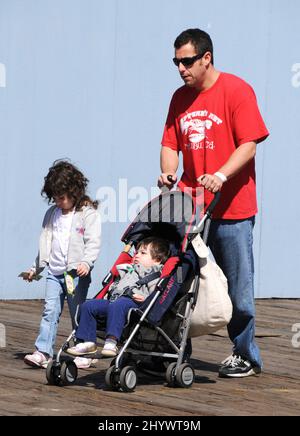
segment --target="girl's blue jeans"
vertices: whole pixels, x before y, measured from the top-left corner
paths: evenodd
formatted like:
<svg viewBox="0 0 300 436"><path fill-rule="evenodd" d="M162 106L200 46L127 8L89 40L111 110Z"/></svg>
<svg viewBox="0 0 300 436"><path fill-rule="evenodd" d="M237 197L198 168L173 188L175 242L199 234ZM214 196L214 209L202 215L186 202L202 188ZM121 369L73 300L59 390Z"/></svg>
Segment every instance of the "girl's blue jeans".
<svg viewBox="0 0 300 436"><path fill-rule="evenodd" d="M90 274L85 277L79 277L76 275L76 271L72 271L71 274L74 280L75 290L73 295L67 295L64 275L56 276L48 273L46 280L46 292L44 308L38 336L35 343L36 349L43 353L45 353L52 357L54 349L59 320L63 309L65 297L67 297L67 301L70 313L73 330L75 327L75 318L77 306L83 303L86 299L89 286L91 281Z"/></svg>
<svg viewBox="0 0 300 436"><path fill-rule="evenodd" d="M118 299L111 303L107 300L99 299L101 300L91 300L84 303L80 309L80 320L78 328L76 332L76 338L88 342L96 342L97 317L106 317L106 335L115 337L118 341L122 334L122 332L127 320L127 315L130 309L139 307L139 305L130 298L126 297L119 297Z"/></svg>
<svg viewBox="0 0 300 436"><path fill-rule="evenodd" d="M243 358L252 362L255 366L262 367L262 362L259 349L255 341L255 313L254 290L254 271L253 248L253 230L255 217L243 220L213 220L211 224L208 241L209 246L217 263L223 271L228 280L229 292L233 306L233 315L228 327L229 336L233 344L233 353L239 355Z"/></svg>

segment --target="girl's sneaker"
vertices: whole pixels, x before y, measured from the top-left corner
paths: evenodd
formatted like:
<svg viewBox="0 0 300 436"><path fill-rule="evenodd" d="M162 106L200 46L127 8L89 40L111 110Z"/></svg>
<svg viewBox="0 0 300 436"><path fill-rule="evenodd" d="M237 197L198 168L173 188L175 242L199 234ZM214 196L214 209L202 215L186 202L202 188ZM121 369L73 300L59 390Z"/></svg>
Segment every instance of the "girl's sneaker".
<svg viewBox="0 0 300 436"><path fill-rule="evenodd" d="M24 358L24 361L27 365L35 367L44 368L44 369L47 368L48 363L50 359L46 355L41 352L37 350L35 352L31 354L27 354Z"/></svg>
<svg viewBox="0 0 300 436"><path fill-rule="evenodd" d="M94 364L98 362L98 359L87 358L83 357L76 357L74 360L74 362L78 369L87 369L94 365Z"/></svg>
<svg viewBox="0 0 300 436"><path fill-rule="evenodd" d="M107 357L115 357L118 353L117 343L115 340L111 339L107 339L104 344L104 346L101 352L102 356Z"/></svg>
<svg viewBox="0 0 300 436"><path fill-rule="evenodd" d="M97 352L97 347L95 343L93 342L83 342L79 343L75 346L67 349L66 352L69 354L76 356L80 356L88 354L93 354Z"/></svg>

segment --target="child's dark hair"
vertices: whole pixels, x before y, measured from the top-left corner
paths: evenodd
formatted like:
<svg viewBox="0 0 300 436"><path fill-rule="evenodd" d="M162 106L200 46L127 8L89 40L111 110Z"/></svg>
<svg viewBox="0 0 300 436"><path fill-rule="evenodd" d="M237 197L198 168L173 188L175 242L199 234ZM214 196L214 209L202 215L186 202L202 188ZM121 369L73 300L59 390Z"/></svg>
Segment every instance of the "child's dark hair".
<svg viewBox="0 0 300 436"><path fill-rule="evenodd" d="M81 210L83 206L87 206L89 205L97 209L98 205L98 201L93 201L86 193L86 189L89 181L78 168L77 168L67 160L56 160L53 164L44 180L44 185L41 191L41 195L47 198L49 203L53 202L55 197L59 197L66 195L72 200L74 201L75 210Z"/></svg>
<svg viewBox="0 0 300 436"><path fill-rule="evenodd" d="M161 238L155 237L147 237L138 243L137 247L137 250L142 247L146 247L150 245L150 252L151 256L154 260L158 261L163 264L164 264L170 255L170 251L169 242L166 240Z"/></svg>

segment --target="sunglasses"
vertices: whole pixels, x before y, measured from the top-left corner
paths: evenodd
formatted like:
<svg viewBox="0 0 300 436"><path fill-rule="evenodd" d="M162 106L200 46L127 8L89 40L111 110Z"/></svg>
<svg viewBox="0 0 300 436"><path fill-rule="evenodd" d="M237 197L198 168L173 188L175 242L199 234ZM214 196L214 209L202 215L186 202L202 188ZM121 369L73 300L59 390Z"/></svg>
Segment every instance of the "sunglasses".
<svg viewBox="0 0 300 436"><path fill-rule="evenodd" d="M191 67L197 60L201 59L204 55L205 54L199 54L192 57L186 57L179 59L175 57L174 56L173 61L177 68L178 66L179 68L180 63L185 67Z"/></svg>

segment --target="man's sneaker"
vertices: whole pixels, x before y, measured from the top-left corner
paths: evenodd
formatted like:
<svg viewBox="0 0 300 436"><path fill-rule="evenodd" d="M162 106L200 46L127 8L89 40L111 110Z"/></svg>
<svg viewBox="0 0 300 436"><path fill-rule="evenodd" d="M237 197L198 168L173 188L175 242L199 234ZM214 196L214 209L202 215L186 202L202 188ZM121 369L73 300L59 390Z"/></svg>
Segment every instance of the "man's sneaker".
<svg viewBox="0 0 300 436"><path fill-rule="evenodd" d="M219 370L219 377L225 377L240 378L255 375L261 374L261 368L255 366L249 361L244 359L240 356L233 354L223 361Z"/></svg>
<svg viewBox="0 0 300 436"><path fill-rule="evenodd" d="M93 342L82 342L72 347L67 349L66 352L71 355L78 356L80 356L88 354L93 354L97 352L97 347L95 343Z"/></svg>
<svg viewBox="0 0 300 436"><path fill-rule="evenodd" d="M50 361L49 357L45 357L47 356L41 352L37 350L35 352L31 354L27 354L24 358L24 361L27 365L35 367L42 368L46 369L48 364L49 359Z"/></svg>
<svg viewBox="0 0 300 436"><path fill-rule="evenodd" d="M94 364L98 362L98 359L87 358L83 357L76 357L74 360L75 365L80 369L87 369L94 365Z"/></svg>
<svg viewBox="0 0 300 436"><path fill-rule="evenodd" d="M101 351L102 356L107 357L115 357L118 353L117 342L111 339L107 339L109 340L106 340L103 348Z"/></svg>

